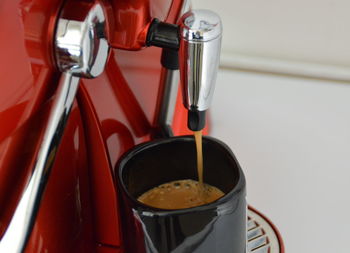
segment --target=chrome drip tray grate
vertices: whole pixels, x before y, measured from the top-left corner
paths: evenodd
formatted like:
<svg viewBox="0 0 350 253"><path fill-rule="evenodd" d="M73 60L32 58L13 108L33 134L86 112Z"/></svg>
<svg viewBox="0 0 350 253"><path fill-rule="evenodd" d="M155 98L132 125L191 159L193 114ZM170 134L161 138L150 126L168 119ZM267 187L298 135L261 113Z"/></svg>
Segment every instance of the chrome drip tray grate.
<svg viewBox="0 0 350 253"><path fill-rule="evenodd" d="M273 228L266 219L254 211L249 209L248 212L247 236L248 243L247 244L248 253L280 253L281 248L280 247L278 236Z"/></svg>

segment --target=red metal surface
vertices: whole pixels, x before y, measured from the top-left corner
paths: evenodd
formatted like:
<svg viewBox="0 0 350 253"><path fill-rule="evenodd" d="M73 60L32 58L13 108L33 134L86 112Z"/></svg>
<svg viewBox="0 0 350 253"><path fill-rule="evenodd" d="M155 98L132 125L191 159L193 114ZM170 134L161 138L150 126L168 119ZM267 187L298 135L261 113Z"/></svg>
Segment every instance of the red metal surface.
<svg viewBox="0 0 350 253"><path fill-rule="evenodd" d="M32 234L25 252L94 252L94 242L90 195L90 186L87 162L86 147L83 125L81 116L76 102L72 110L68 123L66 127L63 140L58 150L57 157L50 176L53 180L49 180L39 211Z"/></svg>
<svg viewBox="0 0 350 253"><path fill-rule="evenodd" d="M160 86L160 49L149 48L139 51L112 50L105 73L95 79L82 81L77 100L73 108L39 212L26 252L82 252L123 253L123 236L120 232L120 218L117 194L112 172L119 157L130 148L151 138L157 110L157 103ZM3 0L0 5L0 90L0 236L6 227L30 171L51 103L58 81L59 75L55 69L52 50L54 26L64 0ZM181 6L182 0L137 0L133 1L121 0L102 0L107 16L109 38L112 46L120 49L138 50L143 47L147 28L153 17L175 23ZM187 112L183 107L179 91L173 126L175 135L189 134L186 124ZM92 1L74 1L74 5L66 15L80 15Z"/></svg>
<svg viewBox="0 0 350 253"><path fill-rule="evenodd" d="M74 106L39 212L26 252L122 252L122 237L119 226L118 202L113 181L112 170L121 154L134 145L151 138L155 116L160 73L160 49L148 48L137 52L116 50L111 53L106 72L96 79L83 81L79 94L79 103ZM36 153L59 77L54 65L52 45L54 28L63 0L5 0L0 3L0 68L1 72L0 119L0 235L4 231L25 183ZM153 17L174 23L180 8L181 1L142 0L134 1L109 1L103 1L108 16L109 34L113 46L129 50L142 49L145 29ZM80 15L92 1L75 1L75 7L65 15Z"/></svg>
<svg viewBox="0 0 350 253"><path fill-rule="evenodd" d="M92 193L96 234L96 238L99 243L109 246L108 251L113 247L122 247L121 242L122 237L119 233L118 208L117 202L116 189L113 184L113 178L111 173L114 168L119 157L130 148L139 143L150 140L153 129L152 125L156 117L155 116L161 69L160 60L161 49L157 48L149 48L139 51L112 50L104 73L96 79L83 81L83 87L84 95L80 94L81 101L85 99L91 104L88 110L85 102L83 111L90 110L91 114L87 123L88 129L94 128L95 133L89 132L96 141L87 148L91 150L104 146L106 154L102 154L102 150L89 152L94 162L90 162L92 182ZM135 38L139 31L133 22L127 22L134 14L132 8L112 9L121 15L120 18L125 18L123 25L130 31L135 34L126 38ZM175 7L169 14L173 19L168 22L174 22L180 7L180 1L174 1ZM163 5L158 3L158 13L153 9L155 17L165 19L160 14L169 12ZM147 7L148 1L128 1L134 4L138 3L136 10L145 9L140 6L140 2ZM129 40L125 40L128 50L134 49ZM101 131L102 138L96 138L98 131ZM96 117L95 123L91 122L93 113ZM120 1L121 4L130 5L124 1ZM109 164L105 161L107 156Z"/></svg>
<svg viewBox="0 0 350 253"><path fill-rule="evenodd" d="M102 136L100 123L96 117L96 113L85 87L83 85L80 89L78 97L82 112L82 114L85 124L88 154L88 164L90 175L91 192L94 222L94 230L95 238L98 243L110 245L117 247L121 245L121 239L119 223L119 214L117 202L117 198L112 176L108 154L106 152L105 142Z"/></svg>
<svg viewBox="0 0 350 253"><path fill-rule="evenodd" d="M97 251L95 252L100 253L123 253L126 252L121 249L119 249L111 247L100 245L97 247Z"/></svg>
<svg viewBox="0 0 350 253"><path fill-rule="evenodd" d="M47 1L43 0L27 1L16 1L10 0L1 2L0 9L0 56L0 82L1 86L0 101L0 120L1 124L0 135L0 236L5 228L17 202L32 161L33 156L36 150L41 131L42 123L45 119L45 104L55 87L47 84L55 83L56 79L52 71L52 42L55 19L59 10L60 0Z"/></svg>
<svg viewBox="0 0 350 253"><path fill-rule="evenodd" d="M130 50L138 50L145 46L144 45L148 27L153 18L157 18L164 21L169 14L169 10L173 0L135 0L131 1L127 0L111 0L111 12L114 16L113 21L109 22L111 29L111 46L115 48ZM172 10L178 11L174 7ZM180 2L179 0L174 2Z"/></svg>

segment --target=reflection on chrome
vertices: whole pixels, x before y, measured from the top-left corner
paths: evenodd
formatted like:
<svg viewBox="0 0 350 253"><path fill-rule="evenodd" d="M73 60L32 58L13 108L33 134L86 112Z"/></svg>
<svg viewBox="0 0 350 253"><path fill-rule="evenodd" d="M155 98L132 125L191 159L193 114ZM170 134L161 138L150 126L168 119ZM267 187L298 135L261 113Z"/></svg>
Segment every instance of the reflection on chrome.
<svg viewBox="0 0 350 253"><path fill-rule="evenodd" d="M206 10L193 10L184 14L178 23L180 28L180 43L179 54L180 76L183 87L183 92L184 104L187 109L195 108L199 111L206 111L210 106L213 94L219 65L221 45L222 26L220 17L212 11Z"/></svg>
<svg viewBox="0 0 350 253"><path fill-rule="evenodd" d="M28 183L23 192L14 214L0 242L0 253L19 253L24 251L35 221L36 216L40 207L40 203L50 174L50 171L54 163L57 150L64 132L65 126L69 117L78 87L80 77L91 78L95 77L102 73L104 69L109 49L107 41L104 34L105 18L101 5L95 4L91 9L83 22L63 19L59 19L55 41L55 50L57 65L62 73L58 86L49 118L38 154Z"/></svg>
<svg viewBox="0 0 350 253"><path fill-rule="evenodd" d="M273 230L272 226L265 220L266 219L254 211L249 209L248 212L247 235L247 247L248 253L280 253L280 249L281 251L279 240L274 229Z"/></svg>

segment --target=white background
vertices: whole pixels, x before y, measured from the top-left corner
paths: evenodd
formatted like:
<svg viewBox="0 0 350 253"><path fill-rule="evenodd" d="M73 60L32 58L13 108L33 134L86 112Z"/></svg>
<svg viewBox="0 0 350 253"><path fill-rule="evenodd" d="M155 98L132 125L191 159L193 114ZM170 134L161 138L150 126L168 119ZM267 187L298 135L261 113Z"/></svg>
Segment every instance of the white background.
<svg viewBox="0 0 350 253"><path fill-rule="evenodd" d="M223 54L237 54L251 56L282 59L282 60L301 61L322 64L343 66L350 67L350 17L349 13L350 7L350 1L346 0L233 0L192 0L193 8L204 8L212 10L221 15L224 27Z"/></svg>
<svg viewBox="0 0 350 253"><path fill-rule="evenodd" d="M350 17L349 13L350 7L350 1L345 0L229 0L193 0L193 8L205 8L217 12L222 18L224 28L221 66L238 69L287 74L317 78L350 81Z"/></svg>
<svg viewBox="0 0 350 253"><path fill-rule="evenodd" d="M282 234L286 248L286 252L297 253L349 253L350 218L350 85L303 79L272 76L243 72L221 71L219 75L211 114L213 122L212 135L227 142L236 155L245 173L247 180L248 202L254 207L266 214L277 226Z"/></svg>
<svg viewBox="0 0 350 253"><path fill-rule="evenodd" d="M350 50L350 1L342 0L229 0L194 0L192 8L205 8L213 10L221 15L224 26L223 48L221 66L232 71L220 70L212 108L213 129L212 134L228 143L235 153L245 172L247 178L248 198L249 203L267 215L279 228L285 242L287 252L296 253L348 253L350 236L350 142ZM331 80L343 80L347 81L342 83Z"/></svg>

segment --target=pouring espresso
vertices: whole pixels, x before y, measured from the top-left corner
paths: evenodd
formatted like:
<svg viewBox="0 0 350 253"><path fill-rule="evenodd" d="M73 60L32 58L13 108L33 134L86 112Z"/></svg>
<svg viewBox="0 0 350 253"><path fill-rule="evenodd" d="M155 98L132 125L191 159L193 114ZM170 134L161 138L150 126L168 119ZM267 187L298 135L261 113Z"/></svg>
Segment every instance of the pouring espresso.
<svg viewBox="0 0 350 253"><path fill-rule="evenodd" d="M280 248L280 238L268 221L252 209L246 207L246 184L244 174L231 149L221 141L207 136L202 136L202 130L205 126L205 116L212 98L219 62L222 29L220 19L216 14L205 10L194 10L184 14L176 26L156 21L150 26L147 44L168 48L163 53L161 62L167 75L164 80L171 79L179 64L184 105L188 112L188 127L196 136L172 136L167 114L162 111L163 121L159 121L164 138L140 144L124 155L117 165L117 175L120 198L123 204L122 215L122 226L126 241L126 252L139 253L233 253L264 252L283 253L283 244ZM211 188L214 193L211 199L197 194ZM169 90L174 88L171 82L167 82ZM169 60L165 56L178 56ZM166 88L163 97L169 96Z"/></svg>
<svg viewBox="0 0 350 253"><path fill-rule="evenodd" d="M185 180L167 183L154 188L141 195L138 200L145 204L158 208L171 209L178 209L187 208L212 202L225 195L221 190L204 182L203 176L202 130L205 126L205 118L206 112L210 105L213 94L219 62L222 28L220 18L212 12L205 10L196 10L187 13L180 19L179 24L180 43L179 54L179 59L181 82L183 93L183 101L184 105L188 110L188 128L193 131L196 143L198 183L192 180Z"/></svg>
<svg viewBox="0 0 350 253"><path fill-rule="evenodd" d="M224 194L212 189L210 185L206 185L203 176L204 165L203 163L202 140L202 130L205 126L206 120L206 112L209 108L213 96L220 57L222 29L221 21L219 16L212 12L207 10L195 10L183 15L179 22L180 45L179 52L180 77L183 93L183 103L188 112L188 128L193 131L196 143L197 159L197 166L200 196L205 203L223 196ZM210 195L213 192L217 192L215 196Z"/></svg>
<svg viewBox="0 0 350 253"><path fill-rule="evenodd" d="M184 14L176 26L157 22L150 28L149 41L148 45L177 45L168 43L169 36L164 36L174 30L179 43L178 58L184 106L188 111L188 128L193 131L195 136L182 136L160 139L138 145L127 153L118 163L118 187L123 206L122 212L124 233L127 239L127 251L136 253L246 253L246 227L247 211L245 183L245 177L238 163L229 147L219 140L208 137L202 137L202 130L205 126L205 116L212 99L219 62L222 28L220 18L211 11L203 10L193 10Z"/></svg>
<svg viewBox="0 0 350 253"><path fill-rule="evenodd" d="M196 146L197 160L197 166L198 182L190 179L178 180L162 184L142 194L138 199L138 201L150 206L163 209L181 209L193 207L211 203L224 196L224 193L216 187L204 183L203 178L204 167L203 166L202 137L202 131L195 131L194 134Z"/></svg>
<svg viewBox="0 0 350 253"><path fill-rule="evenodd" d="M205 169L204 170L204 182L222 191L225 195L216 200L212 200L207 203L197 202L187 208L177 208L173 205L186 201L186 196L181 196L184 189L193 187L197 183L198 175L196 169L196 158L195 142L193 136L179 136L156 140L138 145L123 156L118 165L118 182L120 198L123 204L122 212L124 233L127 240L127 252L138 253L246 253L246 228L247 213L245 179L243 172L229 147L219 140L206 136L202 137ZM176 190L180 198L168 201L160 208L136 200L141 196L153 201L151 193L146 192L155 187L160 196ZM197 198L196 191L192 196Z"/></svg>

